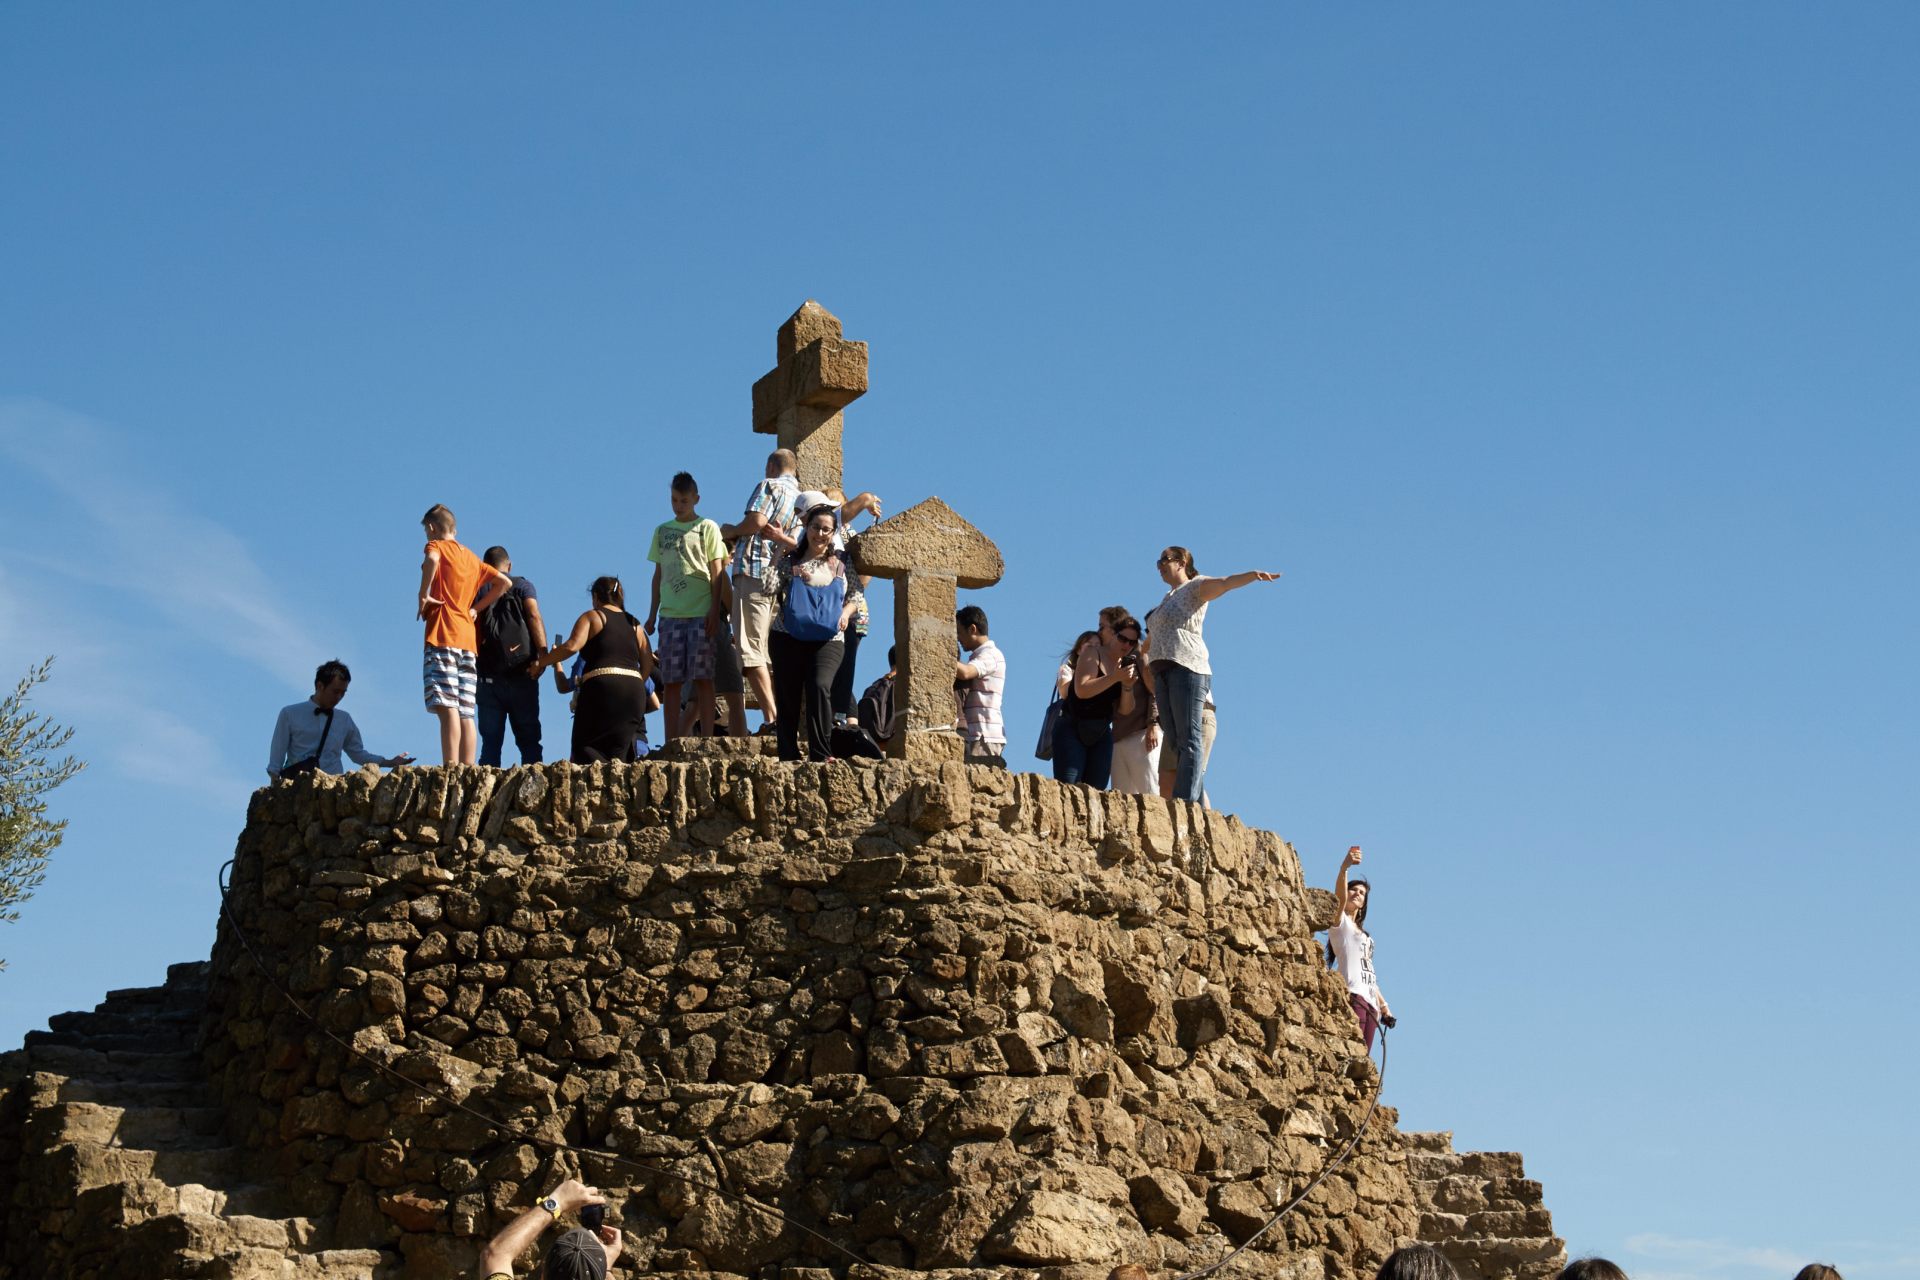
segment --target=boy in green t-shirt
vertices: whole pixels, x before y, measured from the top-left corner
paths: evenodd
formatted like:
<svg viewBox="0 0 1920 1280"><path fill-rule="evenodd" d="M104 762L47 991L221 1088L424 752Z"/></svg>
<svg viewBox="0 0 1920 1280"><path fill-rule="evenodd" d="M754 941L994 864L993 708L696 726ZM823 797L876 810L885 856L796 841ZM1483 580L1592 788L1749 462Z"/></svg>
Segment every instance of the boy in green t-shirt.
<svg viewBox="0 0 1920 1280"><path fill-rule="evenodd" d="M648 557L655 565L646 631L654 632L658 621L657 655L660 665L666 741L681 735L681 685L690 679L694 686L694 706L711 708L714 698L715 646L724 614L724 574L728 556L717 524L696 514L699 493L694 478L685 471L675 474L670 485L674 520L660 524L653 535ZM702 736L711 730L709 723L702 723Z"/></svg>

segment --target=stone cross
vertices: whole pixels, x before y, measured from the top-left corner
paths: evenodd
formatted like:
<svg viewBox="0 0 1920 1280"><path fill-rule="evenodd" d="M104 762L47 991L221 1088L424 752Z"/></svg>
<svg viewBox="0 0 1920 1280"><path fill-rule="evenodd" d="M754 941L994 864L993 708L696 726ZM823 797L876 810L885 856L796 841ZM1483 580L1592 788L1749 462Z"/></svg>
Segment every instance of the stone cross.
<svg viewBox="0 0 1920 1280"><path fill-rule="evenodd" d="M777 435L779 446L790 449L798 456L797 476L802 490L843 490L842 409L868 390L867 344L843 340L840 320L810 299L777 330L777 365L752 387L753 427L756 432Z"/></svg>
<svg viewBox="0 0 1920 1280"><path fill-rule="evenodd" d="M897 665L894 699L900 725L887 748L894 759L960 759L963 743L954 728L955 620L957 587L976 589L993 585L1004 575L1004 560L995 544L939 498L932 497L873 526L850 542L854 566L861 573L895 580L894 618Z"/></svg>

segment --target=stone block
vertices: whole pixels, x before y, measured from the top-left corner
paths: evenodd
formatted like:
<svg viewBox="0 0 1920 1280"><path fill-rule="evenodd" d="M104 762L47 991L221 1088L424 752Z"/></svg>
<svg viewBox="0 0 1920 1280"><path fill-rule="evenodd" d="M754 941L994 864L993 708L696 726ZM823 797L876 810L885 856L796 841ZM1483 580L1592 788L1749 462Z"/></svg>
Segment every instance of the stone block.
<svg viewBox="0 0 1920 1280"><path fill-rule="evenodd" d="M844 336L841 321L815 300L809 299L776 330L776 363L786 361L806 346L823 339L839 339Z"/></svg>
<svg viewBox="0 0 1920 1280"><path fill-rule="evenodd" d="M1068 1191L1036 1190L1024 1194L990 1230L980 1248L984 1260L1023 1266L1065 1265L1071 1263L1109 1265L1122 1261L1141 1243L1137 1231L1128 1230L1114 1209Z"/></svg>
<svg viewBox="0 0 1920 1280"><path fill-rule="evenodd" d="M874 525L850 541L850 551L858 571L880 578L899 579L915 571L939 573L952 578L959 587L975 590L996 584L1004 574L1004 561L995 543L938 497L931 497ZM951 614L948 610L948 627L951 632Z"/></svg>
<svg viewBox="0 0 1920 1280"><path fill-rule="evenodd" d="M783 415L796 408L833 412L842 409L868 390L868 353L866 344L825 336L804 347L754 383L752 391L754 431L772 435L780 432Z"/></svg>
<svg viewBox="0 0 1920 1280"><path fill-rule="evenodd" d="M1153 1230L1167 1233L1178 1239L1186 1239L1195 1235L1206 1218L1206 1208L1180 1175L1169 1170L1158 1169L1134 1176L1128 1183L1131 1201L1142 1223Z"/></svg>

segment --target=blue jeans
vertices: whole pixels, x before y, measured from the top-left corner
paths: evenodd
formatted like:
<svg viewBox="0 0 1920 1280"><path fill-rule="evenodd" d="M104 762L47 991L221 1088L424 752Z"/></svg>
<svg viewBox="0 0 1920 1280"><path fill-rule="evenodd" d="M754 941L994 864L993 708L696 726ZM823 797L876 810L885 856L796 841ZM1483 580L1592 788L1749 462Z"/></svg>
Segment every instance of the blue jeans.
<svg viewBox="0 0 1920 1280"><path fill-rule="evenodd" d="M539 716L539 686L537 680L521 676L480 677L476 693L479 740L478 764L500 767L505 732L509 719L522 763L539 763L543 760Z"/></svg>
<svg viewBox="0 0 1920 1280"><path fill-rule="evenodd" d="M1077 728L1078 723L1070 714L1062 714L1056 722L1054 738L1053 775L1055 780L1068 783L1079 782L1103 790L1109 785L1114 744L1110 721L1104 727L1104 736L1091 747L1082 743Z"/></svg>
<svg viewBox="0 0 1920 1280"><path fill-rule="evenodd" d="M1210 685L1210 677L1173 663L1155 665L1152 671L1163 739L1162 769L1166 770L1167 752L1175 752L1177 761L1174 797L1199 803L1202 798L1204 781L1202 716Z"/></svg>

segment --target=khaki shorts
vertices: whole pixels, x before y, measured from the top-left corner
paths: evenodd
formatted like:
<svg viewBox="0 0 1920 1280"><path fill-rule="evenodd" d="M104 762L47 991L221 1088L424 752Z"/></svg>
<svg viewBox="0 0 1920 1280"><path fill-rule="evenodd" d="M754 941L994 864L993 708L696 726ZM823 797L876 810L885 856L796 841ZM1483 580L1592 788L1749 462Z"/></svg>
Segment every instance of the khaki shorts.
<svg viewBox="0 0 1920 1280"><path fill-rule="evenodd" d="M743 669L770 667L769 634L778 605L776 593L760 580L736 572L732 577L733 597L731 620Z"/></svg>

